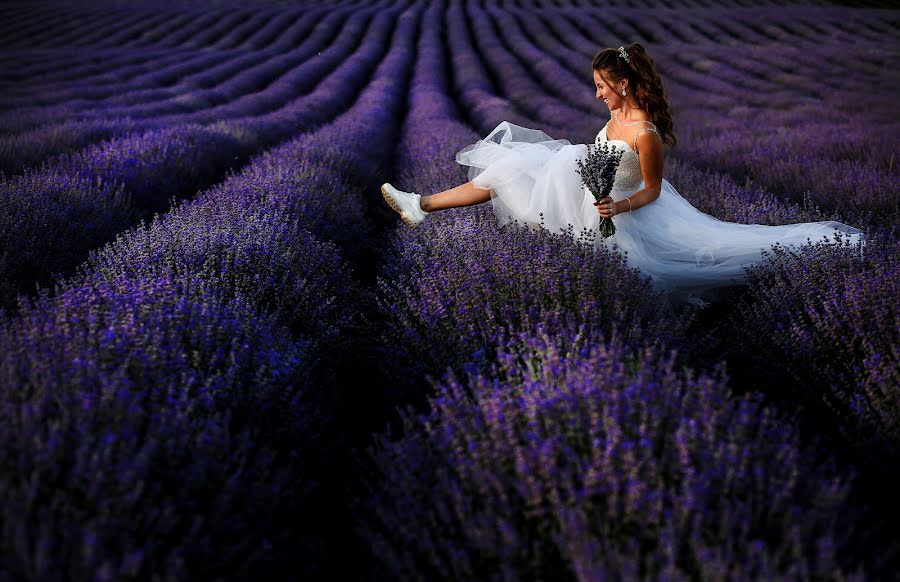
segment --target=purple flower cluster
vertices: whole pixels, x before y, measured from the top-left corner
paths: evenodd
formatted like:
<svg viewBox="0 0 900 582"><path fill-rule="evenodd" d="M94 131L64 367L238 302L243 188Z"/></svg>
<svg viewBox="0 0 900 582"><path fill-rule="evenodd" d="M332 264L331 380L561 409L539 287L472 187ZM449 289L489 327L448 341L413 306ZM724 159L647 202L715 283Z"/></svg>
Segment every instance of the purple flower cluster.
<svg viewBox="0 0 900 582"><path fill-rule="evenodd" d="M54 296L22 301L18 317L5 319L0 328L0 371L4 384L18 388L5 394L0 409L10 419L4 437L9 449L17 452L0 471L8 514L21 516L10 531L26 531L27 537L3 536L5 576L114 578L164 576L183 578L245 577L288 565L303 575L321 575L318 513L326 492L318 488L336 451L345 445L336 420L342 387L332 385L336 364L361 325L365 303L336 245L314 237L347 230L364 240L369 231L356 180L368 180L386 164L383 131L403 103L405 87L387 82L408 66L417 21L414 10L401 17L392 48L354 107L315 134L302 136L257 158L241 173L129 231L92 255L74 276L59 283ZM363 151L352 147L360 137L375 147ZM331 142L333 151L309 147L317 142Z"/></svg>
<svg viewBox="0 0 900 582"><path fill-rule="evenodd" d="M51 273L74 265L81 261L89 250L104 243L133 222L135 213L120 184L98 184L91 178L73 176L54 171L30 172L10 178L0 175L0 261L0 308L12 309L17 293L31 289L36 284L49 284Z"/></svg>
<svg viewBox="0 0 900 582"><path fill-rule="evenodd" d="M4 280L0 306L9 307L14 303L16 293L32 289L36 283L47 283L52 273L69 271L85 258L86 251L108 241L115 233L134 223L136 218L164 209L174 197L190 196L222 174L234 158L247 155L246 148L229 135L197 126L186 126L149 132L143 135L119 138L90 147L76 154L66 154L38 171L0 179L0 204L6 210L0 216L3 261L0 265L0 279Z"/></svg>
<svg viewBox="0 0 900 582"><path fill-rule="evenodd" d="M352 93L365 86L366 72L381 56L392 18L391 12L373 6L368 10L350 14L332 12L317 22L313 31L300 45L288 51L273 52L257 67L240 60L226 70L210 66L195 75L177 64L164 80L157 79L160 71L149 72L149 87L179 82L161 94L137 91L124 104L122 93L128 90L120 85L116 96L94 111L84 107L72 107L78 100L66 101L55 107L24 108L11 106L7 122L0 116L0 127L19 129L20 133L0 139L0 168L13 173L53 154L66 152L103 138L191 123L222 125L230 133L257 150L292 136L298 126L310 130L352 103ZM30 131L20 131L36 124L40 127Z"/></svg>
<svg viewBox="0 0 900 582"><path fill-rule="evenodd" d="M878 140L867 133L861 136L849 126L841 128L813 126L798 135L791 134L763 139L744 128L693 140L698 155L691 155L691 159L707 167L741 176L752 176L754 181L787 198L797 201L806 193L819 205L830 210L839 210L842 215L855 222L866 220L882 225L896 224L900 216L900 207L896 194L900 188L900 178L888 159L867 156L867 146L859 152L846 152L865 140ZM877 143L879 155L896 150L897 142L891 143L882 140Z"/></svg>
<svg viewBox="0 0 900 582"><path fill-rule="evenodd" d="M795 426L752 397L731 396L720 377L682 371L678 360L649 348L632 352L619 342L599 343L572 352L563 348L572 338L524 332L497 348L497 372L458 379L451 374L437 385L427 414L402 413L404 432L399 437L379 436L369 451L377 481L356 508L362 532L394 578L439 580L482 579L704 579L728 574L743 579L819 578L862 579L862 569L840 565L836 558L849 537L841 522L851 517L847 497L851 481L800 443Z"/></svg>
<svg viewBox="0 0 900 582"><path fill-rule="evenodd" d="M896 298L900 297L900 248L895 240L883 235L870 238L864 248L848 244L818 242L795 252L779 247L773 247L766 263L750 270L747 283L748 290L733 318L741 341L770 366L776 366L797 383L801 400L829 410L830 424L856 447L871 447L896 459L900 454L900 309Z"/></svg>
<svg viewBox="0 0 900 582"><path fill-rule="evenodd" d="M0 411L4 455L0 459L0 495L5 533L2 537L3 575L19 579L117 579L152 575L211 577L244 572L273 558L263 543L246 544L254 532L275 537L291 530L283 516L307 495L312 481L300 478L315 464L308 451L330 444L317 441L320 421L311 394L314 384L308 376L313 356L309 342L292 339L280 325L241 297L226 298L200 278L179 276L119 277L107 279L98 273L90 282L25 306L16 320L0 322L0 383L5 386Z"/></svg>
<svg viewBox="0 0 900 582"><path fill-rule="evenodd" d="M29 168L33 168L39 162L55 155L76 151L89 145L103 140L125 136L136 132L143 125L131 119L114 119L110 120L69 121L44 126L14 134L0 136L0 169L8 174L18 174Z"/></svg>
<svg viewBox="0 0 900 582"><path fill-rule="evenodd" d="M71 201L45 195L44 191L20 193L22 186L11 179L0 183L0 194L16 216L27 216L13 221L6 235L19 246L25 240L29 246L18 257L8 256L3 264L6 274L1 305L12 307L16 293L30 290L37 283L49 282L51 273L68 271L85 258L84 252L110 239L111 235L141 216L165 209L173 196L189 196L222 175L228 167L242 165L249 154L291 136L298 125L311 130L348 106L350 88L364 86L366 69L383 54L382 44L397 14L372 7L377 14L357 58L346 60L311 93L261 117L237 117L208 126L184 125L111 140L75 153L62 155L48 163L36 179L26 182L40 189L61 181L67 191L80 187L82 176L99 184ZM310 131L308 143L333 143L329 174L321 172L322 164L313 162L309 151L307 166L292 172L293 184L285 183L282 187L297 188L302 180L304 189L334 188L335 170L341 168L350 136L325 138ZM340 242L365 238L366 229L353 233L340 225L343 210L328 202L328 209L310 207L307 214L317 222L309 225L314 231ZM305 82L314 83L345 54L337 42L328 48L335 61L310 61L302 68ZM68 219L76 212L75 201L95 197L100 205L91 212L95 219L72 223ZM357 13L342 34L348 52L365 24L365 13ZM383 74L389 78L401 75L408 59L386 59L391 68ZM394 116L375 117L370 114L365 122L378 133ZM118 183L126 185L126 202L100 202L101 198L119 199ZM363 131L358 119L355 126L347 123L339 130L332 123L333 131ZM287 79L280 85L296 92L300 79ZM66 235L41 238L42 230L49 228ZM62 205L36 212L33 204ZM362 173L367 180L377 173L371 167ZM39 216L54 217L54 222L39 221ZM388 152L377 148L374 152L382 157ZM122 212L110 213L110 204ZM384 95L373 95L372 100L384 99ZM298 149L307 148L300 144L293 145ZM272 171L261 167L256 171Z"/></svg>
<svg viewBox="0 0 900 582"><path fill-rule="evenodd" d="M591 112L593 106L584 98L570 98L566 96L565 81L570 88L576 86L573 81L575 75L560 77L564 72L554 61L539 55L537 50L520 36L510 32L510 24L498 15L499 22L494 22L492 16L497 13L492 10L482 10L477 3L466 3L466 16L473 35L474 43L482 58L494 71L502 91L533 119L539 120L540 124L553 134L568 128ZM577 108L566 102L573 99L578 101Z"/></svg>
<svg viewBox="0 0 900 582"><path fill-rule="evenodd" d="M518 225L498 231L493 215L485 208L462 211L417 229L417 233L396 233L392 253L397 259L385 266L380 276L378 300L385 317L383 341L391 345L392 363L397 366L396 376L420 377L427 372L440 374L448 366L459 371L464 364L487 366L494 358L491 348L499 338L525 330L542 329L554 334L565 331L587 343L617 334L627 338L657 337L661 342L677 337L678 323L662 317L660 303L648 280L628 268L621 253L595 251L573 240L574 233L552 234L544 230L534 231Z"/></svg>
<svg viewBox="0 0 900 582"><path fill-rule="evenodd" d="M48 506L36 506L48 528L27 546L5 549L12 572L45 578L58 563L32 562L31 556L66 555L65 567L70 577L115 577L167 572L178 577L232 574L283 558L285 541L305 534L290 517L302 513L321 468L340 441L320 412L333 397L318 390L331 377L331 367L320 362L343 349L354 318L355 287L334 246L316 240L292 217L247 192L265 192L267 184L248 171L143 227L131 230L91 257L74 278L62 282L55 297L24 304L18 317L3 323L2 362L3 385L19 387L5 395L0 409L28 415L30 430L17 430L21 423L10 424L4 443L51 470L0 471L3 478L20 475L5 484L7 515L22 515L21 528L36 521L35 514L20 511L25 499L47 499ZM95 477L68 477L69 468L96 451ZM124 435L107 454L97 443L105 434ZM63 415L62 434L45 436L35 430L56 430L58 416ZM281 164L292 166L297 152L284 149ZM73 513L86 495L92 504ZM83 544L91 544L86 558L77 552ZM168 516L159 524L159 510Z"/></svg>
<svg viewBox="0 0 900 582"><path fill-rule="evenodd" d="M699 169L689 162L673 158L666 161L664 174L667 180L678 188L691 203L696 208L721 220L745 224L757 224L778 225L839 219L835 213L826 213L807 197L799 204L783 199L746 179L741 184L726 174Z"/></svg>
<svg viewBox="0 0 900 582"><path fill-rule="evenodd" d="M601 203L608 196L611 191L620 160L624 152L612 149L608 144L588 144L588 153L584 161L580 160L575 161L578 167L576 171L582 178L582 184L591 192L597 204ZM600 222L600 233L605 239L615 234L615 226L611 219L602 218Z"/></svg>

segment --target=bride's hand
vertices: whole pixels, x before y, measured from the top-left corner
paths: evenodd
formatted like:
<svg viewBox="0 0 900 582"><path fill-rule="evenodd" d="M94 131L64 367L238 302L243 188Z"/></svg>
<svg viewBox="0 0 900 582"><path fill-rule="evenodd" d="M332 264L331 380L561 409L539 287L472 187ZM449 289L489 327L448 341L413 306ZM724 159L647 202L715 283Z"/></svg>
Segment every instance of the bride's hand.
<svg viewBox="0 0 900 582"><path fill-rule="evenodd" d="M610 218L617 214L615 203L610 196L605 196L600 202L596 202L592 203L596 206L601 217L606 218Z"/></svg>

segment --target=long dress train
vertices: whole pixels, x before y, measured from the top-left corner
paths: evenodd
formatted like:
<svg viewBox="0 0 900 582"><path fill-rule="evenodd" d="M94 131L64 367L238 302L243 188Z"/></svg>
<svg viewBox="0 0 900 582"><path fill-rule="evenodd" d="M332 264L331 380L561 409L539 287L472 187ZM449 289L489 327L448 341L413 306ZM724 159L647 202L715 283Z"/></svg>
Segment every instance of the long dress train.
<svg viewBox="0 0 900 582"><path fill-rule="evenodd" d="M685 200L667 180L663 179L660 196L648 205L614 216L616 234L604 240L598 233L600 217L594 204L594 197L581 183L575 160L586 158L589 146L551 137L544 132L503 121L483 139L460 150L456 155L456 162L469 167L468 177L479 188L490 189L494 213L501 227L514 220L527 226L559 232L571 226L576 237L585 231L597 233L591 244L620 248L629 267L638 267L673 304L685 301L704 306L718 288L742 283L747 276L743 266L757 264L763 260L762 252L777 242L786 247L795 247L842 233L854 243L865 241L860 229L835 221L824 221L775 226L726 222L702 212ZM607 143L623 152L610 196L618 202L644 187L638 154L626 141L607 139L605 125L594 140L596 144Z"/></svg>

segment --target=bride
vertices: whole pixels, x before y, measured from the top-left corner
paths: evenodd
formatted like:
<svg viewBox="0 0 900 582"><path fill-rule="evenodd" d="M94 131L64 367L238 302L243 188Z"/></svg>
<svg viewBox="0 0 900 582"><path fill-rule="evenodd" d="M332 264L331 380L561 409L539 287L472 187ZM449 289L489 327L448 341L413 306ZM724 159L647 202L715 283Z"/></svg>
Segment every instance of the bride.
<svg viewBox="0 0 900 582"><path fill-rule="evenodd" d="M597 99L605 102L612 119L601 129L594 142L623 151L610 195L597 203L590 191L583 187L576 162L587 157L588 145L553 139L543 132L503 121L485 138L458 151L455 161L469 167L469 183L429 196L398 190L387 182L381 189L386 201L410 227L417 227L434 211L477 204L491 200L500 227L514 220L531 227L558 232L573 226L573 233L587 233L594 246L617 246L625 255L627 265L639 268L673 303L688 302L704 306L718 288L742 283L747 275L743 267L763 261L763 251L778 243L791 248L840 233L855 243L865 241L861 230L832 220L775 226L725 222L695 209L663 176L664 146L675 146L672 120L663 84L654 63L642 45L635 43L625 47L603 49L594 57L592 65ZM597 234L601 218L614 219L615 234L605 239Z"/></svg>

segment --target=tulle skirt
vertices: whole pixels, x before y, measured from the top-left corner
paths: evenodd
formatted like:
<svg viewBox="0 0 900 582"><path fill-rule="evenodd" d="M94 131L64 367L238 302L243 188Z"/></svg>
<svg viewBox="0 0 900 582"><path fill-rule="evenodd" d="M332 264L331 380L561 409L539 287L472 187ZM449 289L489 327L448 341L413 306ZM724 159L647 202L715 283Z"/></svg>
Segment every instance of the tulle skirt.
<svg viewBox="0 0 900 582"><path fill-rule="evenodd" d="M587 144L571 144L568 140L552 138L542 131L526 128L504 121L485 138L460 150L456 156L456 162L469 167L468 176L477 188L490 189L493 208L499 227L514 221L532 228L544 228L552 232L571 231L573 235L594 245L617 249L624 254L628 266L640 269L672 304L688 302L703 306L722 288L743 283L747 275L744 267L762 262L764 252L777 242L786 247L796 247L826 238L833 240L838 232L853 243L864 242L860 229L835 221L824 221L775 226L726 222L699 211L683 198L667 180L663 180L659 198L645 206L613 217L617 233L605 239L599 235L599 216L592 193L582 185L575 160L586 158ZM609 196L618 201L645 187L642 181L635 189L614 189ZM586 233L597 233L585 239Z"/></svg>

